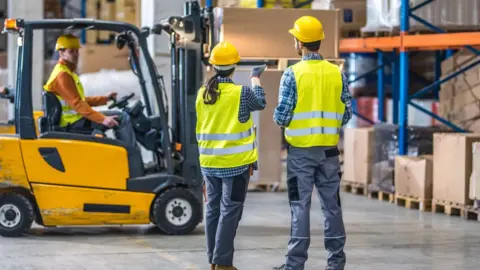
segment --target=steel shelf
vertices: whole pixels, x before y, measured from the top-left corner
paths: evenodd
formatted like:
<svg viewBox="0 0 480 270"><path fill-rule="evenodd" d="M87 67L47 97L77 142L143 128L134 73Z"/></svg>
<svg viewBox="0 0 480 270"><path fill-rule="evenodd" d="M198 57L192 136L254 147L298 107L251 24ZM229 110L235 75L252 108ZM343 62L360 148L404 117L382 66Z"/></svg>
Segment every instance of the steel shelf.
<svg viewBox="0 0 480 270"><path fill-rule="evenodd" d="M378 67L358 77L363 77L368 73L377 72L378 82L377 92L378 104L384 104L384 74L383 70L387 63L392 66L393 86L393 122L399 126L398 140L399 150L398 154L403 155L407 154L408 140L408 104L458 132L468 132L434 113L423 108L411 100L417 98L434 91L437 97L440 90L440 85L473 68L480 64L480 59L441 79L441 61L453 55L453 50L465 47L476 55L480 55L480 32L470 32L448 33L414 14L414 11L436 0L427 0L416 6L410 8L408 0L401 0L400 15L400 34L396 36L386 37L351 38L340 40L339 48L341 53L377 53L378 61ZM435 74L435 82L410 96L408 92L410 76L409 65L409 54L413 51L435 51L436 59L434 68ZM437 33L431 34L409 34L409 18L420 22ZM383 106L378 106L378 121L385 121ZM360 118L365 120L365 117L355 112ZM387 55L394 55L389 59ZM373 124L372 120L368 121Z"/></svg>

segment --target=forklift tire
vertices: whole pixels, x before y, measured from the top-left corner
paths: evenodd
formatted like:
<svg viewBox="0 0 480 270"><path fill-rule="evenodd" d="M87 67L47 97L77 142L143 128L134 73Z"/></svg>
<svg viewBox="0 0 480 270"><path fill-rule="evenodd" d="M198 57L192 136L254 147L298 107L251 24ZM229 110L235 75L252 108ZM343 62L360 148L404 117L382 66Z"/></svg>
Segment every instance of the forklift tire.
<svg viewBox="0 0 480 270"><path fill-rule="evenodd" d="M18 237L23 235L27 233L31 227L34 220L35 216L34 208L30 200L25 196L18 193L8 193L3 196L0 202L0 235L4 237Z"/></svg>
<svg viewBox="0 0 480 270"><path fill-rule="evenodd" d="M201 222L202 214L201 202L196 198L192 192L187 189L179 187L175 187L165 191L158 196L157 197L154 202L153 213L153 221L163 233L171 235L180 235L189 233L195 229L197 225Z"/></svg>

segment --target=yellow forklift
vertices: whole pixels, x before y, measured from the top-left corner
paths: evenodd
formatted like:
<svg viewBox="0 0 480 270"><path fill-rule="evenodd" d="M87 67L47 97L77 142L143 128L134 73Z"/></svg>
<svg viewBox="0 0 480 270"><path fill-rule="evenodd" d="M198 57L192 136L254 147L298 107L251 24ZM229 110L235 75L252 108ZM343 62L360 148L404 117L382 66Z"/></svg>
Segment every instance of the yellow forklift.
<svg viewBox="0 0 480 270"><path fill-rule="evenodd" d="M157 25L140 29L131 24L87 19L59 19L37 20L6 19L4 32L17 36L19 47L18 55L17 84L15 91L15 133L0 135L0 236L15 237L27 234L34 221L46 227L88 225L94 226L132 224L154 224L166 234L188 234L203 220L203 183L198 160L198 149L195 132L195 95L203 80L203 66L206 58L208 26L211 28L212 8L203 9L196 0L185 4L185 16L168 18ZM128 47L130 65L138 80L138 88L142 96L141 100L132 101L133 93L114 101L109 107L125 111L130 115L138 142L154 156L154 166L146 166L135 158L131 149L121 141L103 136L105 130L97 130L90 134L70 133L60 127L61 107L55 95L43 91L43 115L40 119L37 132L32 105L32 91L42 91L42 85L32 85L32 58L33 36L35 31L46 29L75 29L112 31L116 33L115 43L119 49ZM159 74L147 48L147 36L167 32L172 38L172 103L173 109L172 122L170 125L163 78Z"/></svg>

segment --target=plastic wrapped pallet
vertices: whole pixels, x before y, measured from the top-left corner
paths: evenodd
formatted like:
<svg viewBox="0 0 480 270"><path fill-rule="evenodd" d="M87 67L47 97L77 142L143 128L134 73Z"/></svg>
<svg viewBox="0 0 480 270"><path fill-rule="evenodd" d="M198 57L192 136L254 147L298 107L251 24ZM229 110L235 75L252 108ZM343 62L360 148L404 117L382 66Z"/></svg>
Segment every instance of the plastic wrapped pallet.
<svg viewBox="0 0 480 270"><path fill-rule="evenodd" d="M441 28L452 29L480 29L480 1L476 0L436 0L415 11L414 14L436 26ZM400 26L400 14L401 0L367 0L367 21L366 26L361 30L365 32L384 31L396 29ZM409 23L411 30L415 30L430 29L410 17ZM426 1L424 0L410 0L410 8Z"/></svg>
<svg viewBox="0 0 480 270"><path fill-rule="evenodd" d="M398 126L390 124L376 124L374 127L374 149L372 175L372 182L368 189L375 191L381 191L391 193L395 193L394 182L394 178L395 158L398 154ZM408 126L408 144L407 155L410 156L429 155L433 153L433 134L437 132L449 132L446 128L440 127L424 127Z"/></svg>
<svg viewBox="0 0 480 270"><path fill-rule="evenodd" d="M325 10L329 10L340 9L340 29L344 31L349 30L359 30L366 25L366 0L316 0L312 2L312 9Z"/></svg>

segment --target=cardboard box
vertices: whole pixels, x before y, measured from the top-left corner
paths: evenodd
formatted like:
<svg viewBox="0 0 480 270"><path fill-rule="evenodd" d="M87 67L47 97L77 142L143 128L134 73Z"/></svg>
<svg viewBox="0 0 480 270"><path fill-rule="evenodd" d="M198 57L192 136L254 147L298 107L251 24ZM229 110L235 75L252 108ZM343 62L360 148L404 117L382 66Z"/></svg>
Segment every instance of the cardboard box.
<svg viewBox="0 0 480 270"><path fill-rule="evenodd" d="M241 58L250 58L269 59L286 58L297 59L299 57L294 47L294 39L288 31L293 27L295 20L302 16L307 15L313 16L323 22L325 37L320 48L320 52L324 58L339 58L339 12L335 10L284 9L261 9L239 8L223 8L223 22L221 28L221 32L220 39L232 42L237 48Z"/></svg>
<svg viewBox="0 0 480 270"><path fill-rule="evenodd" d="M0 52L0 68L5 69L7 68L8 64L8 56L7 52Z"/></svg>
<svg viewBox="0 0 480 270"><path fill-rule="evenodd" d="M356 183L367 185L371 183L372 175L373 153L374 133L374 129L369 127L370 128L346 128L344 131L344 171L343 180Z"/></svg>
<svg viewBox="0 0 480 270"><path fill-rule="evenodd" d="M473 143L472 148L473 148L473 152L472 154L473 158L472 163L473 161L473 167L472 176L470 179L470 187L469 198L473 200L477 200L480 199L480 143Z"/></svg>
<svg viewBox="0 0 480 270"><path fill-rule="evenodd" d="M116 20L128 23L135 25L139 27L141 26L141 1L139 0L116 0Z"/></svg>
<svg viewBox="0 0 480 270"><path fill-rule="evenodd" d="M96 20L99 19L99 10L100 10L99 6L99 2L96 0L88 0L87 3L87 8L86 12L87 18ZM87 31L86 32L86 43L89 44L96 44L98 41L98 37L99 31L95 30L89 30Z"/></svg>
<svg viewBox="0 0 480 270"><path fill-rule="evenodd" d="M395 161L395 193L403 196L419 198L420 199L432 199L433 171L433 155L424 155L419 157L411 156L396 156Z"/></svg>
<svg viewBox="0 0 480 270"><path fill-rule="evenodd" d="M88 73L97 72L103 69L130 70L130 65L128 59L129 52L127 47L121 50L117 49L116 45L97 45L87 44L80 49L80 53L79 64L78 68L80 73Z"/></svg>
<svg viewBox="0 0 480 270"><path fill-rule="evenodd" d="M281 150L282 142L282 136L281 129L273 122L272 118L274 110L277 105L278 89L283 71L277 70L267 70L262 74L261 81L266 94L266 108L262 111L253 112L252 116L257 128L257 138L259 158L258 162L259 166L259 170L252 175L251 180L251 184L273 184L280 183L282 174ZM233 80L236 84L251 85L250 80L250 75L251 69L237 69L233 76Z"/></svg>
<svg viewBox="0 0 480 270"><path fill-rule="evenodd" d="M440 200L444 200L453 203L468 205L472 203L468 197L469 191L469 181L472 171L472 144L475 142L480 142L480 134L452 133L436 133L434 136L434 141L433 192L433 199Z"/></svg>
<svg viewBox="0 0 480 270"><path fill-rule="evenodd" d="M111 21L115 21L116 19L116 1L114 0L100 0L100 4L99 15L100 20ZM100 41L110 40L113 34L113 32L107 31L99 31L98 36Z"/></svg>

